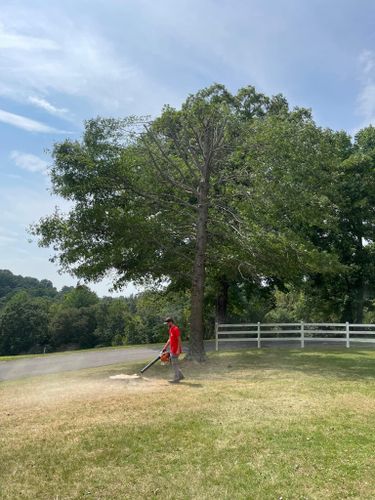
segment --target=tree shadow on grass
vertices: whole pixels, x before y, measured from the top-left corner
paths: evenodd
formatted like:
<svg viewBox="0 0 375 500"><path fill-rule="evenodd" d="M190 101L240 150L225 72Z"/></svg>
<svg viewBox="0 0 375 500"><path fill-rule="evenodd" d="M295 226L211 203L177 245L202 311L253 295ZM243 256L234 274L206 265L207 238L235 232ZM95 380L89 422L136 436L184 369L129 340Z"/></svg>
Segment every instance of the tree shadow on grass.
<svg viewBox="0 0 375 500"><path fill-rule="evenodd" d="M351 381L362 380L375 380L375 349L336 348L338 346L306 346L305 349L284 347L275 347L258 349L252 348L222 350L218 353L212 352L207 353L207 362L200 364L185 360L181 360L181 365L188 378L181 383L181 386L189 386L197 388L204 388L205 382L199 383L199 380L211 379L242 378L241 371L251 370L255 376L258 371L259 380L267 377L267 373L278 371L288 373L293 372L339 380ZM115 369L112 365L96 376L100 378L118 373L121 369L128 373L138 373L138 368L142 367L143 363L135 363L121 368L117 365ZM168 376L164 367L155 364L145 375L151 379L164 379Z"/></svg>
<svg viewBox="0 0 375 500"><path fill-rule="evenodd" d="M375 350L370 350L342 349L306 348L302 350L278 348L256 350L255 349L240 351L221 351L220 355L210 354L207 367L202 366L202 371L215 372L215 364L220 372L224 366L226 373L235 375L235 373L246 369L267 371L271 370L292 372L292 371L349 381L362 380L375 380Z"/></svg>

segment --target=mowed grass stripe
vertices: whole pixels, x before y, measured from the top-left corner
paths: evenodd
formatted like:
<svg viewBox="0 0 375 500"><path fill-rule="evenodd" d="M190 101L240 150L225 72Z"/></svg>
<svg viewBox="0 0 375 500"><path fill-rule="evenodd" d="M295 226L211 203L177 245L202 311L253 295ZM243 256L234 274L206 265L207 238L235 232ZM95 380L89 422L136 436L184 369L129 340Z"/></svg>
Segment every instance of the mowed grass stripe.
<svg viewBox="0 0 375 500"><path fill-rule="evenodd" d="M212 354L202 367L185 361L184 370L188 376L187 382L177 386L167 385L168 371L159 366L147 373L149 381L109 380L110 374L135 372L140 365L121 365L0 384L1 409L0 498L18 498L62 499L83 498L171 498L238 498L261 499L372 498L375 490L374 466L375 434L375 353L371 351L303 351L278 349Z"/></svg>

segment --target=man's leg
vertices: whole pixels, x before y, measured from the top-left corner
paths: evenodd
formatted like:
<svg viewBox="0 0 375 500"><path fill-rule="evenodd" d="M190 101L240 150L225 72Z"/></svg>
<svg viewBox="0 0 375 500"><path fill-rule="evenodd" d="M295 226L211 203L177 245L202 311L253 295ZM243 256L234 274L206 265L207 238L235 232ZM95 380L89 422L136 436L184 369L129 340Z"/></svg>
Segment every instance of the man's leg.
<svg viewBox="0 0 375 500"><path fill-rule="evenodd" d="M174 371L174 381L176 382L185 378L182 372L179 367L178 358L178 356L172 355L171 356L171 361L172 367Z"/></svg>

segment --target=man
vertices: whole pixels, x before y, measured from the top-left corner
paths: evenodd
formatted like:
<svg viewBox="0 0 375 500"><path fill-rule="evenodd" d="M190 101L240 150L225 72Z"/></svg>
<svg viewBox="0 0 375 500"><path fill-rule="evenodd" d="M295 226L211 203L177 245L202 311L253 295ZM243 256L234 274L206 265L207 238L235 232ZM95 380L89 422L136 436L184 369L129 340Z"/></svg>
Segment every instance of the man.
<svg viewBox="0 0 375 500"><path fill-rule="evenodd" d="M169 338L167 342L163 348L163 352L165 352L169 345L170 351L170 357L172 366L174 370L174 379L169 381L169 383L178 383L185 378L182 372L179 367L178 358L182 351L182 347L181 336L180 330L171 317L167 317L165 321L168 327L169 331Z"/></svg>

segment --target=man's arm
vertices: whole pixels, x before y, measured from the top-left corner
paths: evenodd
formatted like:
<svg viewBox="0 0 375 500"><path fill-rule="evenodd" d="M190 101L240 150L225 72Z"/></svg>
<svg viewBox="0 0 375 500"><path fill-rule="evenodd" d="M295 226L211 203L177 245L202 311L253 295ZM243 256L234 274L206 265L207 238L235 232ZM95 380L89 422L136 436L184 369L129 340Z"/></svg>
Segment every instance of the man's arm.
<svg viewBox="0 0 375 500"><path fill-rule="evenodd" d="M170 339L168 339L168 340L164 346L162 350L163 352L167 350L167 348L170 344Z"/></svg>
<svg viewBox="0 0 375 500"><path fill-rule="evenodd" d="M179 335L178 339L179 349L179 353L182 353L182 344L181 335Z"/></svg>

